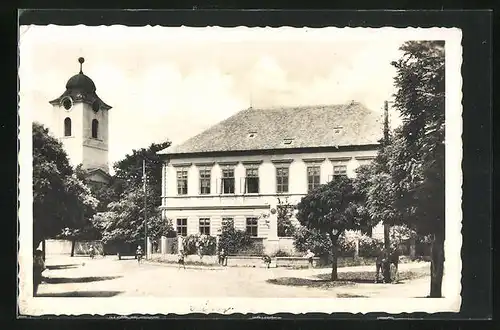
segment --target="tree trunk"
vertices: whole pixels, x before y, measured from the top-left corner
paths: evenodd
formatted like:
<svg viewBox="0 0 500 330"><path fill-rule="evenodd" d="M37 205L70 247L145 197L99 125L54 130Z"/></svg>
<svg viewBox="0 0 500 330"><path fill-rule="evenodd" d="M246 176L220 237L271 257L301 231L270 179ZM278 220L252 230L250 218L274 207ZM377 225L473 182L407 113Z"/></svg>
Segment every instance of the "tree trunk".
<svg viewBox="0 0 500 330"><path fill-rule="evenodd" d="M46 259L46 241L44 238L42 241L42 256L44 263Z"/></svg>
<svg viewBox="0 0 500 330"><path fill-rule="evenodd" d="M414 260L416 257L416 239L417 238L413 237L411 238L410 239L409 252L409 256L411 260Z"/></svg>
<svg viewBox="0 0 500 330"><path fill-rule="evenodd" d="M386 283L391 283L390 264L389 260L390 254L390 228L389 224L384 224L384 257L385 261L382 265L382 274L384 279Z"/></svg>
<svg viewBox="0 0 500 330"><path fill-rule="evenodd" d="M70 256L73 257L74 257L75 246L76 244L76 239L74 238L72 238L71 243L72 244L71 247L71 252Z"/></svg>
<svg viewBox="0 0 500 330"><path fill-rule="evenodd" d="M335 281L338 280L337 263L338 254L337 251L337 242L338 236L331 234L330 237L332 244L332 252L331 250L332 258L332 268L331 281Z"/></svg>
<svg viewBox="0 0 500 330"><path fill-rule="evenodd" d="M442 298L442 282L444 267L444 234L440 233L436 233L434 237L431 248L431 275L430 298Z"/></svg>

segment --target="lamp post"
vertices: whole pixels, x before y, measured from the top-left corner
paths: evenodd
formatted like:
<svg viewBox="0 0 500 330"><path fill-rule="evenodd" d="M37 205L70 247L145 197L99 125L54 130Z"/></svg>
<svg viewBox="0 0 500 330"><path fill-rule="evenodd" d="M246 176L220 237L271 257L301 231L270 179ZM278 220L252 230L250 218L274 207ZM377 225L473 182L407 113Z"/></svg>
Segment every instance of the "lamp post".
<svg viewBox="0 0 500 330"><path fill-rule="evenodd" d="M147 180L146 169L146 161L147 160L143 159L143 181L144 201L144 225L145 235L144 239L145 247L145 259L149 258L148 257L148 245L147 236L148 230L147 225L147 188L146 184Z"/></svg>
<svg viewBox="0 0 500 330"><path fill-rule="evenodd" d="M389 103L394 103L391 101L386 100L384 103L384 130L383 128L384 138L383 143L385 148L390 142L389 139L389 120L388 107ZM390 254L390 225L384 221L384 242L385 258L389 258ZM385 280L388 281L390 280L390 264L387 259L383 269L383 275Z"/></svg>

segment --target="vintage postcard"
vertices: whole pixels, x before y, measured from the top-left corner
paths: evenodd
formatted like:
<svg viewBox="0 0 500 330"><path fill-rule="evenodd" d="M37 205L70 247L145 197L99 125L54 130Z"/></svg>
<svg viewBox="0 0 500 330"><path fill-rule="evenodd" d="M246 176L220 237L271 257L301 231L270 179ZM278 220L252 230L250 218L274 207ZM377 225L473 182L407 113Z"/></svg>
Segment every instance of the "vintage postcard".
<svg viewBox="0 0 500 330"><path fill-rule="evenodd" d="M349 313L458 312L461 304L462 92L462 61L461 30L452 28L222 28L32 25L19 27L19 167L19 307L21 315L139 314L240 313Z"/></svg>

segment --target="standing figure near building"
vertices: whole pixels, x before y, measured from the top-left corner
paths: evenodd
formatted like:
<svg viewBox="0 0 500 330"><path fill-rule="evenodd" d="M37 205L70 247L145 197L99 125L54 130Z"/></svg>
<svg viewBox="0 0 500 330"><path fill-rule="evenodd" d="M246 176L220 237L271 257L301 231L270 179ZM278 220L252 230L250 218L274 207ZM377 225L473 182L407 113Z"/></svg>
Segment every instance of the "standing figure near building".
<svg viewBox="0 0 500 330"><path fill-rule="evenodd" d="M95 255L95 249L93 245L90 245L89 250L89 255L91 259L94 259Z"/></svg>
<svg viewBox="0 0 500 330"><path fill-rule="evenodd" d="M312 268L313 268L313 259L315 255L310 249L308 249L305 256L308 260L309 264L309 267Z"/></svg>
<svg viewBox="0 0 500 330"><path fill-rule="evenodd" d="M185 258L184 251L182 250L179 251L178 260L178 270L179 268L180 270L181 264L184 269L185 269Z"/></svg>
<svg viewBox="0 0 500 330"><path fill-rule="evenodd" d="M136 251L136 257L138 261L139 265L142 259L143 252L141 246L139 245Z"/></svg>
<svg viewBox="0 0 500 330"><path fill-rule="evenodd" d="M223 266L227 266L227 258L226 253L224 248L222 248L219 250L218 263Z"/></svg>

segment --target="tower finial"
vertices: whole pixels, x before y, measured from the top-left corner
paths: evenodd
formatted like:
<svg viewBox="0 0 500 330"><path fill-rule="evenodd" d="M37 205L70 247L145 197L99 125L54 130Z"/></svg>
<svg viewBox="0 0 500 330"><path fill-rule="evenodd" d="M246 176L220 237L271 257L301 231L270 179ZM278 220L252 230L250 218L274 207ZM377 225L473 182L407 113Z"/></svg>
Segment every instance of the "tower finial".
<svg viewBox="0 0 500 330"><path fill-rule="evenodd" d="M82 69L82 64L84 63L85 59L82 57L81 56L78 60L80 64L80 74L83 74Z"/></svg>

